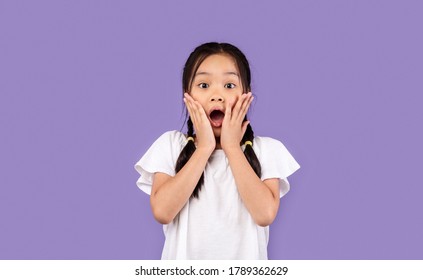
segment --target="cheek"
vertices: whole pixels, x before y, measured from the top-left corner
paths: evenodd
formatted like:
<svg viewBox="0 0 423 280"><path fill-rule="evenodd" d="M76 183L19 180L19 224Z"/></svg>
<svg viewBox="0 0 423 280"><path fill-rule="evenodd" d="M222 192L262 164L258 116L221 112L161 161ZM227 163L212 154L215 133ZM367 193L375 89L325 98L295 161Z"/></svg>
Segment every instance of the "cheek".
<svg viewBox="0 0 423 280"><path fill-rule="evenodd" d="M205 103L206 105L207 101L204 97L204 95L200 94L191 94L193 93L190 94L193 99L199 103L200 103L200 104L203 108L204 109L205 107Z"/></svg>
<svg viewBox="0 0 423 280"><path fill-rule="evenodd" d="M227 99L228 100L228 104L229 102L232 106L232 108L233 108L241 96L241 95L237 96L232 96Z"/></svg>
<svg viewBox="0 0 423 280"><path fill-rule="evenodd" d="M202 102L202 95L192 91L191 90L190 95L194 100L195 100L199 102Z"/></svg>

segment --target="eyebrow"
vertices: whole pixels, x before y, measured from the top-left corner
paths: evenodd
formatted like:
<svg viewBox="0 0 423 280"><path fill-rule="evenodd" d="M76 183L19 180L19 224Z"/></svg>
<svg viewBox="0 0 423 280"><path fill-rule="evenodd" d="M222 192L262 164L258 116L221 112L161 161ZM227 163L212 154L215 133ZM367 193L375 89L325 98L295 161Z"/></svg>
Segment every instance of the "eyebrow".
<svg viewBox="0 0 423 280"><path fill-rule="evenodd" d="M198 72L194 75L196 76L201 75L211 75L211 73L202 71L203 72ZM239 74L235 72L230 72L232 71L223 73L225 75L234 75L238 77L239 77Z"/></svg>

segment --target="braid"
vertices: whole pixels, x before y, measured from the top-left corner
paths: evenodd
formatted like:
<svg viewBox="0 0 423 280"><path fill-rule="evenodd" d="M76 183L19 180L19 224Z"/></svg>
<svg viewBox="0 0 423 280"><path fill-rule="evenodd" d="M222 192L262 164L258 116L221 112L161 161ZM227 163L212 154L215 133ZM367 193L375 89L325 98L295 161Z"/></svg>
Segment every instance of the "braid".
<svg viewBox="0 0 423 280"><path fill-rule="evenodd" d="M196 149L194 141L188 141L186 145L182 150L177 160L175 168L176 173L180 171L185 165L191 157L195 150ZM191 196L191 197L195 197L198 198L199 192L200 191L204 181L204 173L203 173L200 178ZM194 137L194 131L193 124L190 118L189 116L187 123L188 131L187 133L189 138L190 137Z"/></svg>
<svg viewBox="0 0 423 280"><path fill-rule="evenodd" d="M175 169L176 173L179 172L188 161L196 149L195 145L193 141L188 141L186 145L182 150L177 160ZM244 155L258 177L261 177L261 165L251 145L246 145L244 151ZM249 141L253 142L254 138L254 133L252 128L250 124L248 124L246 131L242 139L242 143ZM200 178L191 196L192 197L198 198L201 188L204 182L204 172ZM194 133L193 124L190 118L188 118L187 125L188 129L187 134L188 137L194 137ZM245 116L245 120L247 120Z"/></svg>
<svg viewBox="0 0 423 280"><path fill-rule="evenodd" d="M188 133L188 137L193 137L194 135L194 130L192 121L190 117L188 117L187 124L188 130L187 135Z"/></svg>
<svg viewBox="0 0 423 280"><path fill-rule="evenodd" d="M252 145L245 145L244 155L246 156L247 160L259 178L261 177L261 165L252 147ZM247 128L242 140L242 143L245 143L247 141L251 141L253 144L254 137L254 133L250 124L248 124ZM246 120L247 120L245 116L244 122Z"/></svg>

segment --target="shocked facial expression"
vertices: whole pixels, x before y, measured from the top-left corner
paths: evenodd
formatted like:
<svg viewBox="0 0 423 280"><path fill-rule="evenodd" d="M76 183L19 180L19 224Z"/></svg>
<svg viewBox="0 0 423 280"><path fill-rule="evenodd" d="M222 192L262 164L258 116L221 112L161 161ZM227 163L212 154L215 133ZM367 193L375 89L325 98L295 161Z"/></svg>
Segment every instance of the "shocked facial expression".
<svg viewBox="0 0 423 280"><path fill-rule="evenodd" d="M243 93L242 84L235 60L231 56L224 54L215 54L208 57L202 62L194 76L190 94L192 98L200 103L209 119L214 133L216 137L220 137L221 128L226 108L231 103L232 110L238 99Z"/></svg>

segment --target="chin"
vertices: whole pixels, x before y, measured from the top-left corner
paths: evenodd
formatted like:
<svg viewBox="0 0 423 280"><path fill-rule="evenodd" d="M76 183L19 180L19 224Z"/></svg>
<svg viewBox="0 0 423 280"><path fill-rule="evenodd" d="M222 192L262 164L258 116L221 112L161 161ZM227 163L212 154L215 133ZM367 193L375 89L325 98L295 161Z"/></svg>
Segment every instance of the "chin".
<svg viewBox="0 0 423 280"><path fill-rule="evenodd" d="M213 127L213 131L214 135L216 138L220 138L221 132L221 127L217 128Z"/></svg>

